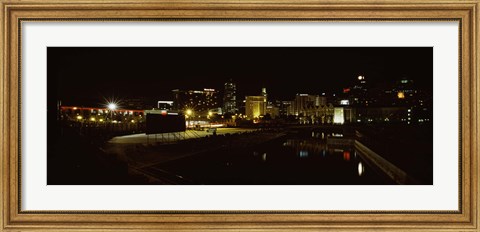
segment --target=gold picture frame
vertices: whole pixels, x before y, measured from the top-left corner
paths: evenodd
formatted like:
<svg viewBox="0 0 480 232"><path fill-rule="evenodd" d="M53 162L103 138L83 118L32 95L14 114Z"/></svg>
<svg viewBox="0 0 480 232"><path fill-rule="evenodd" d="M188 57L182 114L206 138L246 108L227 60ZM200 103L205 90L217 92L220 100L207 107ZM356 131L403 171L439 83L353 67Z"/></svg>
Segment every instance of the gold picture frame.
<svg viewBox="0 0 480 232"><path fill-rule="evenodd" d="M5 231L78 231L91 230L114 231L126 230L183 231L205 231L209 230L226 231L305 231L309 230L364 231L372 229L394 231L479 231L479 196L478 164L479 124L478 120L480 97L478 91L480 87L478 49L479 40L480 4L479 0L435 0L426 2L415 0L387 0L373 1L361 0L319 1L303 0L255 0L241 1L219 0L201 1L180 0L176 1L158 0L101 0L1 0L2 53L1 58L0 106L2 114L0 127L1 131L1 211L0 228ZM19 146L20 116L19 84L21 77L21 62L20 29L23 21L101 21L156 20L170 20L212 21L219 20L254 20L358 21L458 21L460 25L460 77L461 81L460 130L460 198L458 211L402 211L398 212L382 211L164 211L160 212L150 211L25 211L20 208L20 171L21 151Z"/></svg>

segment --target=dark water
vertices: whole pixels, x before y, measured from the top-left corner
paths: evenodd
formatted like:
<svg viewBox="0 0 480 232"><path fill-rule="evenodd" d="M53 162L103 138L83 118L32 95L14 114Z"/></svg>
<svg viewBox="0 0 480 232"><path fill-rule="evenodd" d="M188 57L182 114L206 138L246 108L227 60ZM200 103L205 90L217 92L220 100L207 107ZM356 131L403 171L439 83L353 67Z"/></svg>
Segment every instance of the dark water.
<svg viewBox="0 0 480 232"><path fill-rule="evenodd" d="M271 184L278 185L362 185L395 184L376 169L369 166L351 145L327 145L326 141L328 134L320 132L308 132L288 135L260 145L239 149L225 149L207 154L190 157L151 167L151 169L171 176L175 176L179 184L204 184L221 185L258 184L267 185Z"/></svg>

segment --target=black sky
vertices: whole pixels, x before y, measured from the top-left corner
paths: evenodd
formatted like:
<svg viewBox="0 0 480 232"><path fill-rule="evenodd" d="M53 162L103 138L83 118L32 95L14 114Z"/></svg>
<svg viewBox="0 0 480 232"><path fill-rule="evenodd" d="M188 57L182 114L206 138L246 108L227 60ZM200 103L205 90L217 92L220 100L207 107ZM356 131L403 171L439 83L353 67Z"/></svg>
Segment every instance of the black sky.
<svg viewBox="0 0 480 232"><path fill-rule="evenodd" d="M321 92L334 93L349 85L359 75L364 75L370 83L392 82L404 77L414 80L419 88L433 91L433 47L397 48L379 48L289 47L172 47L140 47L130 48L120 47L96 48L49 47L47 51L47 72L49 100L61 100L66 104L98 105L104 98L135 98L142 97L155 100L168 100L172 98L171 89L194 89L213 88L221 90L225 81L232 79L236 82L240 99L245 95L258 95L262 87L266 87L270 97L282 100L291 100L296 93L320 94Z"/></svg>

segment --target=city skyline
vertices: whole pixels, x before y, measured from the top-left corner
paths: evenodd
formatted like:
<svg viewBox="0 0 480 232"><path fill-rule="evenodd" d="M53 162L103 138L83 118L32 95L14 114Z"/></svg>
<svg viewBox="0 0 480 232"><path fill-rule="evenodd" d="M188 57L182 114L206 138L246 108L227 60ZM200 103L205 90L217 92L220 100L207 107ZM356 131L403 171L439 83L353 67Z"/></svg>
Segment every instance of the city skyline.
<svg viewBox="0 0 480 232"><path fill-rule="evenodd" d="M433 185L433 48L393 48L251 47L173 47L169 48L47 48L47 124L48 184L120 184L245 185L338 184L363 185L398 184Z"/></svg>
<svg viewBox="0 0 480 232"><path fill-rule="evenodd" d="M340 93L342 89L349 86L358 75L365 75L371 83L393 82L402 78L414 80L418 88L431 90L433 76L432 65L426 64L432 62L433 48L427 48L48 48L48 79L49 85L48 97L49 101L60 100L67 104L101 104L104 98L144 98L148 100L172 100L172 89L193 89L214 88L223 93L223 85L231 79L236 84L237 100L243 100L247 95L259 95L262 88L267 88L270 99L289 100L298 93L318 94L325 93Z"/></svg>

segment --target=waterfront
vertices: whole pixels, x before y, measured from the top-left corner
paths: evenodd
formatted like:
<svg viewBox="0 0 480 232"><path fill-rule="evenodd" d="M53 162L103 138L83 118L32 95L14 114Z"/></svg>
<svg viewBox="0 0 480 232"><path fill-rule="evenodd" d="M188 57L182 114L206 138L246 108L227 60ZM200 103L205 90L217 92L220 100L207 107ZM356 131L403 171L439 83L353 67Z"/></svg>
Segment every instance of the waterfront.
<svg viewBox="0 0 480 232"><path fill-rule="evenodd" d="M351 47L161 47L128 48L112 47L57 47L48 49L47 144L47 183L54 185L96 184L117 185L175 184L210 185L324 185L433 184L433 142L432 47ZM180 53L182 60L181 64L175 59Z"/></svg>
<svg viewBox="0 0 480 232"><path fill-rule="evenodd" d="M264 143L240 148L235 146L226 147L221 149L216 149L191 156L151 165L146 165L141 168L141 172L151 177L151 182L160 182L165 181L171 184L215 184L219 185L232 184L341 184L394 184L394 182L377 169L368 165L352 145L327 145L327 137L333 135L324 133L322 139L321 132L312 132L310 136L306 133L289 134Z"/></svg>

